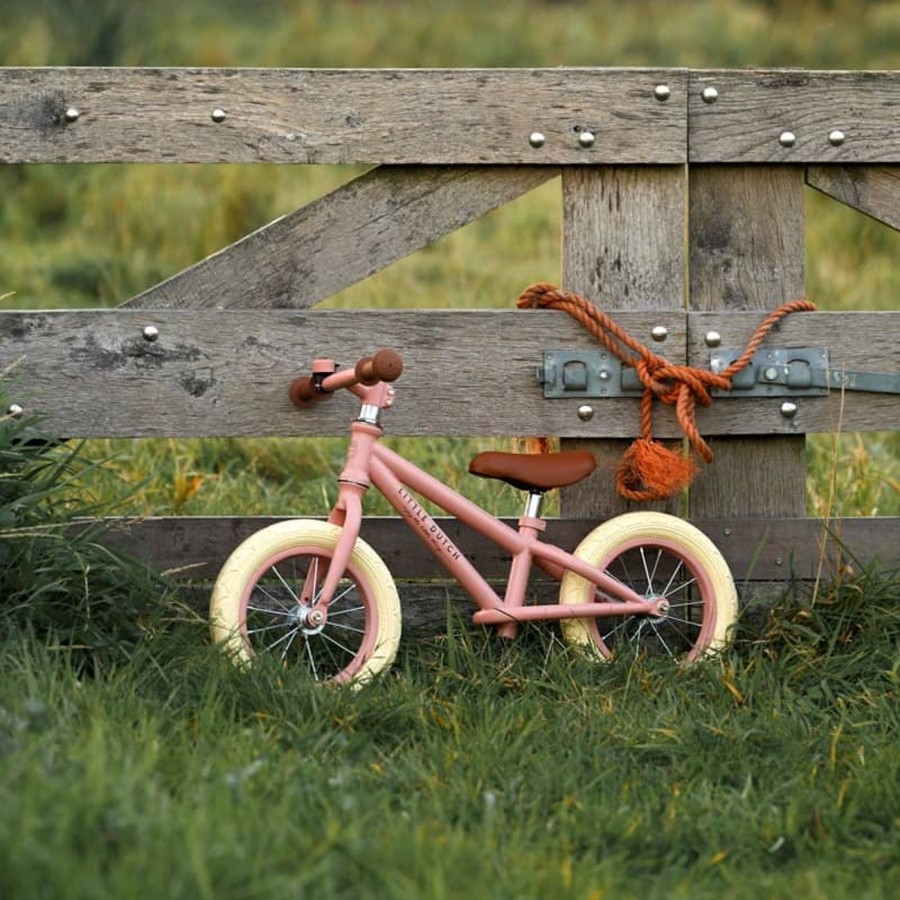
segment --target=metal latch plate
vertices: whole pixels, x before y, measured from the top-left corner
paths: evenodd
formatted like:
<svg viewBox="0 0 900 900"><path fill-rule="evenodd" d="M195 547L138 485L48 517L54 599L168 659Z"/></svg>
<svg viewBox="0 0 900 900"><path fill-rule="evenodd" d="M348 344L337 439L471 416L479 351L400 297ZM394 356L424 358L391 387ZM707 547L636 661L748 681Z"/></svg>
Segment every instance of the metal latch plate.
<svg viewBox="0 0 900 900"><path fill-rule="evenodd" d="M731 377L731 391L713 390L717 397L804 397L825 396L833 389L900 394L900 373L845 371L841 369L830 370L828 350L820 347L758 349L748 364ZM591 350L558 349L544 351L542 365L537 368L537 378L547 399L632 397L640 395L642 388L634 367L623 364L614 354L605 349ZM718 375L724 372L744 351L739 349L717 348L710 353L710 370Z"/></svg>
<svg viewBox="0 0 900 900"><path fill-rule="evenodd" d="M616 356L605 350L582 350L561 349L543 351L543 364L537 370L537 380L543 385L544 397L548 399L569 398L607 397L622 396L622 363ZM633 377L636 390L641 391L634 369L629 369Z"/></svg>
<svg viewBox="0 0 900 900"><path fill-rule="evenodd" d="M767 397L771 396L798 397L827 395L829 387L828 374L829 363L827 349L819 347L801 348L778 348L757 350L747 365L732 376L732 391L713 391L714 396ZM743 350L721 348L710 352L710 370L720 375L742 354Z"/></svg>

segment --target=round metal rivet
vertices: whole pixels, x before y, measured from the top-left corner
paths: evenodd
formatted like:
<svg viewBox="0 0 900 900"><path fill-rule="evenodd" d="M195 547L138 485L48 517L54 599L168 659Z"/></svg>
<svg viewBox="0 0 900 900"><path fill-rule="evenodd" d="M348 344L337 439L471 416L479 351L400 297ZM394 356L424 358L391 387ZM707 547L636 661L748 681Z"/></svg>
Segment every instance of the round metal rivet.
<svg viewBox="0 0 900 900"><path fill-rule="evenodd" d="M788 419L792 418L796 415L798 408L796 404L790 401L785 401L781 406L780 411L782 416Z"/></svg>
<svg viewBox="0 0 900 900"><path fill-rule="evenodd" d="M707 87L702 92L702 97L703 101L710 104L715 103L718 98L718 92L716 88L712 87Z"/></svg>
<svg viewBox="0 0 900 900"><path fill-rule="evenodd" d="M21 417L24 412L24 408L20 405L16 403L9 404L7 411L7 415L16 418Z"/></svg>
<svg viewBox="0 0 900 900"><path fill-rule="evenodd" d="M590 131L584 130L579 133L578 140L579 145L585 148L588 148L594 145L595 141L595 135Z"/></svg>
<svg viewBox="0 0 900 900"><path fill-rule="evenodd" d="M785 147L793 147L796 142L796 137L794 133L790 131L783 131L779 137L779 143Z"/></svg>
<svg viewBox="0 0 900 900"><path fill-rule="evenodd" d="M732 535L732 528L728 527L724 527L723 532L724 536L729 537Z"/></svg>
<svg viewBox="0 0 900 900"><path fill-rule="evenodd" d="M153 342L157 340L159 336L159 331L157 327L151 325L145 327L143 330L143 338L149 342Z"/></svg>
<svg viewBox="0 0 900 900"><path fill-rule="evenodd" d="M220 123L224 121L226 117L226 111L220 108L217 108L212 111L211 116L212 120L217 123Z"/></svg>
<svg viewBox="0 0 900 900"><path fill-rule="evenodd" d="M592 419L594 414L594 410L592 406L584 404L578 407L577 414L579 419L586 422Z"/></svg>
<svg viewBox="0 0 900 900"><path fill-rule="evenodd" d="M778 370L774 367L769 365L764 371L764 376L767 381L775 381L778 376Z"/></svg>
<svg viewBox="0 0 900 900"><path fill-rule="evenodd" d="M660 84L655 87L654 91L654 95L657 100L662 101L668 100L671 95L670 87L664 84Z"/></svg>
<svg viewBox="0 0 900 900"><path fill-rule="evenodd" d="M651 335L654 341L660 342L665 340L668 335L668 329L662 325L657 325L652 328Z"/></svg>
<svg viewBox="0 0 900 900"><path fill-rule="evenodd" d="M779 567L783 566L783 558L779 557L775 557L775 564L778 568Z"/></svg>
<svg viewBox="0 0 900 900"><path fill-rule="evenodd" d="M73 122L77 121L80 116L80 112L77 108L73 107L68 107L65 113L65 118L67 122Z"/></svg>
<svg viewBox="0 0 900 900"><path fill-rule="evenodd" d="M708 347L718 347L721 343L721 337L720 333L714 330L709 330L705 336L705 342Z"/></svg>
<svg viewBox="0 0 900 900"><path fill-rule="evenodd" d="M529 144L534 148L541 148L546 142L546 138L543 133L537 131L530 133L529 140Z"/></svg>
<svg viewBox="0 0 900 900"><path fill-rule="evenodd" d="M830 143L834 146L839 146L843 144L845 140L845 133L837 129L830 132L828 136L829 143Z"/></svg>

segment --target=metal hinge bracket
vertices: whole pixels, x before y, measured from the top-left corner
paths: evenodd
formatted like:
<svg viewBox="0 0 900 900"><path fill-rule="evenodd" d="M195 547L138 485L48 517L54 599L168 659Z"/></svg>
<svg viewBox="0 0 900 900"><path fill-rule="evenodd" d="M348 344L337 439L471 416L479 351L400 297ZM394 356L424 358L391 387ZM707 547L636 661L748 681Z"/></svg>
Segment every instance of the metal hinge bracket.
<svg viewBox="0 0 900 900"><path fill-rule="evenodd" d="M713 391L717 397L795 397L826 396L830 390L846 390L900 394L900 373L856 372L830 368L828 350L819 347L761 349L757 351L746 366L732 377L732 391ZM605 349L591 350L557 349L543 351L543 362L535 372L546 399L631 397L640 395L642 387L633 367L623 365L615 355ZM720 374L744 352L738 349L717 348L710 353L710 371Z"/></svg>

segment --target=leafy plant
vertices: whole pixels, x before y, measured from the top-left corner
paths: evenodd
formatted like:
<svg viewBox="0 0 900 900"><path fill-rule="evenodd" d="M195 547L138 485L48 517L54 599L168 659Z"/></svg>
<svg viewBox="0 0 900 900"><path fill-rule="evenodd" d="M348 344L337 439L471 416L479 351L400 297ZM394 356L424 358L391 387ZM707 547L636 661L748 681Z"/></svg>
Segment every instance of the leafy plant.
<svg viewBox="0 0 900 900"><path fill-rule="evenodd" d="M99 518L82 524L78 519L98 516L102 511L85 494L81 480L92 466L81 459L78 446L70 446L40 433L36 419L7 412L0 420L0 625L7 630L25 628L53 645L71 650L79 667L102 668L131 650L154 629L164 605L157 599L166 595L165 586L145 567L113 551L101 541L106 527ZM11 408L0 392L0 409Z"/></svg>

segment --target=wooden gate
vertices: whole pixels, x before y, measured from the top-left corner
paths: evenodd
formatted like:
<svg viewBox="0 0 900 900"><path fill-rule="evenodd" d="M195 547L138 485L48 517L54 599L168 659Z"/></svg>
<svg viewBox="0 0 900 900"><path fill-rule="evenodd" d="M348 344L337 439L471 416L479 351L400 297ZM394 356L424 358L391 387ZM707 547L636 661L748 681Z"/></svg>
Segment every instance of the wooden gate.
<svg viewBox="0 0 900 900"><path fill-rule="evenodd" d="M0 69L0 161L7 163L145 162L374 164L371 170L318 201L289 214L111 310L1 312L0 368L17 360L28 395L20 404L45 416L49 427L67 437L344 434L348 408L333 403L304 418L291 409L284 389L302 361L324 353L349 361L382 345L397 347L407 360L403 404L391 417L391 433L414 435L556 435L599 456L599 474L565 493L562 518L552 524L562 542L572 544L598 520L626 508L614 491L608 465L638 432L637 398L591 398L598 415L578 416L584 397L545 400L534 373L546 348L593 349L594 340L564 314L548 311L339 311L314 309L318 302L561 173L563 285L603 305L629 332L645 342L666 333L653 347L669 359L707 368L713 346L741 348L766 311L804 294L804 186L808 184L892 226L900 228L900 72L746 71L605 69L433 70ZM686 508L671 502L670 511L689 515L720 545L740 583L817 577L840 541L861 559L897 564L900 526L897 519L806 519L804 434L895 429L900 419L900 394L832 388L825 396L725 398L698 416L717 458L696 480ZM825 347L831 372L900 373L900 312L811 312L791 317L766 341L766 348ZM211 576L235 543L262 520L166 518L131 524L117 534L122 545L163 568L197 564L196 572ZM432 577L432 563L392 520L371 520L365 533L399 577ZM429 378L439 368L448 399L470 397L449 420L428 397ZM668 409L654 423L657 437L681 435ZM500 566L485 547L485 565Z"/></svg>

